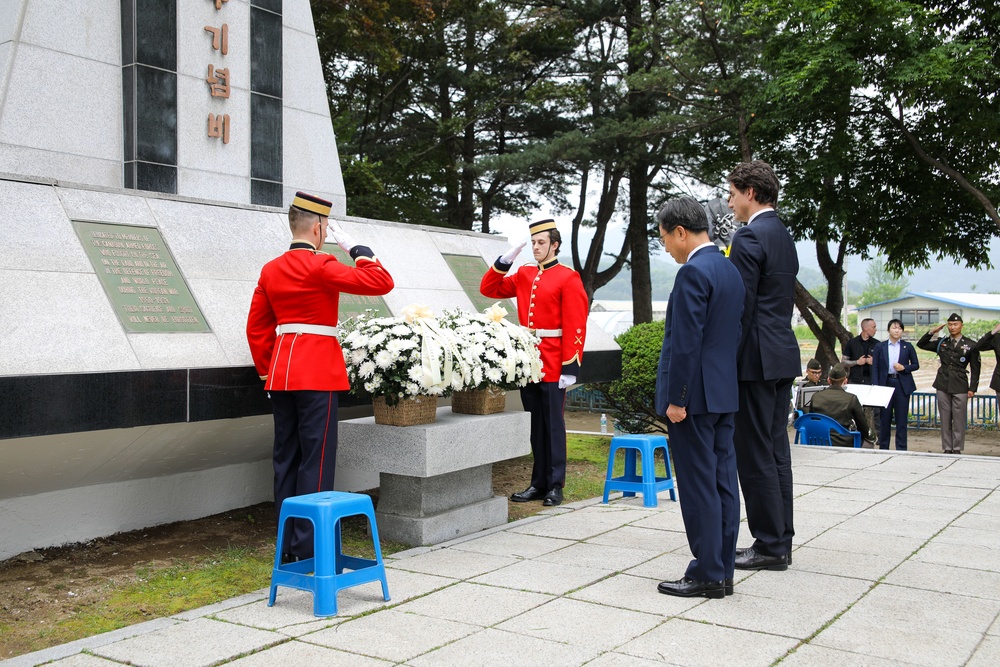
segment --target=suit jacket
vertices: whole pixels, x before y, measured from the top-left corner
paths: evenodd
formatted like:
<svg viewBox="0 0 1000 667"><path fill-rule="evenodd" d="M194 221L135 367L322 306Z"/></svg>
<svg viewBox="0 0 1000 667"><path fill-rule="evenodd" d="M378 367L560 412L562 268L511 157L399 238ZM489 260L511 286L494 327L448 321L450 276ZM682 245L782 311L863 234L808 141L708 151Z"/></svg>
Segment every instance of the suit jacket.
<svg viewBox="0 0 1000 667"><path fill-rule="evenodd" d="M589 308L589 300L578 273L554 259L544 265L532 264L523 265L512 275L508 275L511 266L498 259L481 279L480 292L485 296L498 299L516 297L519 323L530 329L562 329L562 337L543 337L539 344L544 382L558 382L560 374L578 375L582 359Z"/></svg>
<svg viewBox="0 0 1000 667"><path fill-rule="evenodd" d="M947 335L933 340L929 330L917 342L917 347L938 353L940 363L933 386L937 390L950 394L961 394L970 391L977 392L981 363L976 341L962 336L956 341Z"/></svg>
<svg viewBox="0 0 1000 667"><path fill-rule="evenodd" d="M977 343L975 347L977 351L984 351L992 349L998 361L993 373L989 386L1000 394L1000 336L993 335L992 330L984 335Z"/></svg>
<svg viewBox="0 0 1000 667"><path fill-rule="evenodd" d="M791 327L796 276L799 266L795 247L791 236L774 211L765 211L734 234L730 255L730 259L743 278L745 295L742 317L742 338L739 345L738 360L739 381L773 380L798 377L801 372L800 350Z"/></svg>
<svg viewBox="0 0 1000 667"><path fill-rule="evenodd" d="M849 430L859 431L864 439L870 439L870 433L869 426L864 415L864 410L858 398L845 390L842 386L831 386L813 395L811 403L808 407L808 412L827 415ZM853 437L831 433L831 443L838 446L854 447Z"/></svg>
<svg viewBox="0 0 1000 667"><path fill-rule="evenodd" d="M247 338L254 363L261 378L266 380L265 389L271 391L342 391L350 388L340 344L336 337L309 333L276 335L276 327L281 324L309 324L335 327L338 323L339 296L341 292L373 296L386 294L394 287L393 280L368 247L356 245L350 252L356 263L355 267L346 266L331 255L317 251L308 242L294 241L289 250L263 267L251 303L246 329Z"/></svg>
<svg viewBox="0 0 1000 667"><path fill-rule="evenodd" d="M919 369L919 363L915 349L911 343L901 339L900 344L899 363L903 365L904 369L898 372L898 378L902 391L908 396L917 391L912 375L914 371ZM889 340L877 343L872 355L872 380L874 385L888 386L889 364Z"/></svg>
<svg viewBox="0 0 1000 667"><path fill-rule="evenodd" d="M677 273L666 311L665 332L657 373L655 400L657 414L665 415L669 404L685 407L690 414L724 413L736 412L739 406L736 367L736 355L740 337L740 316L745 294L740 274L716 247L712 246L700 249Z"/></svg>

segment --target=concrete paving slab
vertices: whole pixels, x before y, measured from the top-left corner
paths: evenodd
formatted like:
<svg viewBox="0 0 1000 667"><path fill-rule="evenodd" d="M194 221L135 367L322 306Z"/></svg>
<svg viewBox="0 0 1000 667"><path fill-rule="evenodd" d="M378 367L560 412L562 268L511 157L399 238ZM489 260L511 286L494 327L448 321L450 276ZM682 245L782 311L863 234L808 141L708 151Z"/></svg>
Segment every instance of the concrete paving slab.
<svg viewBox="0 0 1000 667"><path fill-rule="evenodd" d="M409 558L401 559L386 564L387 569L412 571L455 579L465 579L505 567L518 562L517 558L450 549L440 549Z"/></svg>
<svg viewBox="0 0 1000 667"><path fill-rule="evenodd" d="M459 550L516 558L533 558L570 545L576 541L545 537L534 535L517 533L509 531L502 531L477 539L465 541L451 548Z"/></svg>
<svg viewBox="0 0 1000 667"><path fill-rule="evenodd" d="M888 541L884 535L868 532L844 530L838 526L830 529L805 543L806 546L835 551L891 556L897 557L900 561L921 546L927 538L923 537L906 537L898 536Z"/></svg>
<svg viewBox="0 0 1000 667"><path fill-rule="evenodd" d="M742 594L779 601L783 604L793 602L830 608L838 613L866 594L871 587L871 582L860 579L822 574L798 570L798 561L794 562L792 569L782 572L758 571L739 584L738 589Z"/></svg>
<svg viewBox="0 0 1000 667"><path fill-rule="evenodd" d="M1000 614L994 622L989 629L986 634L990 636L1000 636Z"/></svg>
<svg viewBox="0 0 1000 667"><path fill-rule="evenodd" d="M656 558L626 570L624 573L629 575L654 579L658 581L678 579L683 576L692 558L690 552L685 544L683 550L679 549L673 552L663 554Z"/></svg>
<svg viewBox="0 0 1000 667"><path fill-rule="evenodd" d="M540 555L534 560L559 564L576 565L604 570L621 571L650 560L658 556L662 550L640 549L623 546L613 546L605 544L596 544L585 542L580 542L559 550Z"/></svg>
<svg viewBox="0 0 1000 667"><path fill-rule="evenodd" d="M995 534L1000 534L1000 514L979 514L971 512L963 514L954 520L951 525L957 527L974 528L974 529L991 531Z"/></svg>
<svg viewBox="0 0 1000 667"><path fill-rule="evenodd" d="M933 541L959 545L991 548L1000 544L1000 537L994 532L988 530L973 528L949 526L938 534L934 536Z"/></svg>
<svg viewBox="0 0 1000 667"><path fill-rule="evenodd" d="M337 617L327 619L314 621L310 623L304 623L287 626L278 629L275 631L289 637L297 638L329 627L346 619Z"/></svg>
<svg viewBox="0 0 1000 667"><path fill-rule="evenodd" d="M290 642L226 663L226 667L274 667L278 665L295 665L295 667L389 667L392 663L302 642Z"/></svg>
<svg viewBox="0 0 1000 667"><path fill-rule="evenodd" d="M612 609L606 606L584 601L561 598L536 608L498 625L497 629L509 631L520 634L603 650L611 650L659 625L663 620L661 616L618 608Z"/></svg>
<svg viewBox="0 0 1000 667"><path fill-rule="evenodd" d="M844 515L821 512L813 512L801 513L796 510L794 523L795 531L793 538L793 546L804 544L834 527L838 526L850 517ZM750 546L753 538L744 526L741 531L746 546Z"/></svg>
<svg viewBox="0 0 1000 667"><path fill-rule="evenodd" d="M608 652L599 656L592 661L586 663L586 667L662 667L664 662L648 660L615 652Z"/></svg>
<svg viewBox="0 0 1000 667"><path fill-rule="evenodd" d="M478 626L405 613L394 609L390 609L367 615L304 637L301 641L397 662L403 662L478 631Z"/></svg>
<svg viewBox="0 0 1000 667"><path fill-rule="evenodd" d="M557 564L531 560L518 563L473 579L473 582L521 590L560 595L592 583L613 573L611 569L597 569L573 565Z"/></svg>
<svg viewBox="0 0 1000 667"><path fill-rule="evenodd" d="M888 659L913 662L924 665L961 665L970 657L986 630L1000 612L1000 602L956 595L942 595L932 592L880 584L841 616L837 621L813 638L809 643Z"/></svg>
<svg viewBox="0 0 1000 667"><path fill-rule="evenodd" d="M671 619L647 633L621 646L617 651L642 658L688 667L716 667L733 662L734 656L739 656L739 665L749 667L765 667L777 661L798 644L797 639L747 631L681 619ZM712 600L707 602L725 604L726 600Z"/></svg>
<svg viewBox="0 0 1000 667"><path fill-rule="evenodd" d="M683 534L685 530L682 517L680 512L675 512L665 511L634 522L628 525L635 527L644 528L675 532Z"/></svg>
<svg viewBox="0 0 1000 667"><path fill-rule="evenodd" d="M398 611L489 627L542 605L554 599L554 596L493 586L463 582L398 606Z"/></svg>
<svg viewBox="0 0 1000 667"><path fill-rule="evenodd" d="M681 598L660 594L657 590L657 585L661 580L679 578L683 573L655 579L624 574L618 574L570 593L568 597L579 600L592 602L607 606L659 615L663 617L670 617L678 615L696 606L708 602L703 598Z"/></svg>
<svg viewBox="0 0 1000 667"><path fill-rule="evenodd" d="M583 540L633 522L637 522L650 517L647 513L635 514L631 512L606 512L596 511L590 507L575 512L547 518L546 520L512 528L513 532L565 539L576 540Z"/></svg>
<svg viewBox="0 0 1000 667"><path fill-rule="evenodd" d="M163 629L93 649L93 654L139 667L175 667L180 664L189 667L209 667L223 661L290 640L280 634L203 618L185 622Z"/></svg>
<svg viewBox="0 0 1000 667"><path fill-rule="evenodd" d="M587 539L584 543L635 549L647 551L651 550L659 553L687 547L686 533L660 530L632 525L628 525Z"/></svg>
<svg viewBox="0 0 1000 667"><path fill-rule="evenodd" d="M872 656L848 652L810 644L801 646L779 663L783 667L843 667L847 665L863 665L867 667L912 667L914 663L878 658Z"/></svg>
<svg viewBox="0 0 1000 667"><path fill-rule="evenodd" d="M279 594L273 607L267 607L267 599L213 614L212 618L241 625L267 630L283 630L294 626L319 622L331 625L342 621L346 617L334 617L321 620L313 614L313 598L311 593L278 587Z"/></svg>
<svg viewBox="0 0 1000 667"><path fill-rule="evenodd" d="M850 532L859 532L922 539L935 534L946 526L949 521L926 519L919 515L901 515L890 518L866 513L852 517L838 525L838 529Z"/></svg>
<svg viewBox="0 0 1000 667"><path fill-rule="evenodd" d="M957 565L945 567L915 560L909 560L896 567L885 579L885 583L901 586L945 593L1000 600L1000 573L972 569Z"/></svg>
<svg viewBox="0 0 1000 667"><path fill-rule="evenodd" d="M947 566L958 564L974 569L1000 573L1000 548L994 548L963 545L932 540L911 558L915 560Z"/></svg>
<svg viewBox="0 0 1000 667"><path fill-rule="evenodd" d="M986 498L990 495L991 488L950 485L946 483L947 479L941 475L936 475L927 480L912 486L900 493L901 497L917 496L919 500L933 500L939 502L949 500L967 500L970 506Z"/></svg>
<svg viewBox="0 0 1000 667"><path fill-rule="evenodd" d="M718 601L713 600L680 614L681 618L723 626L801 639L809 637L843 610L831 604L818 604L784 600L776 605L774 600L741 593L743 587L737 587L733 596L726 598L725 604L712 604Z"/></svg>
<svg viewBox="0 0 1000 667"><path fill-rule="evenodd" d="M924 502L922 498L916 502L910 502L903 500L902 494L878 504L863 513L864 516L873 516L882 518L889 522L893 521L900 517L908 517L937 522L943 526L956 519L971 506L964 501L957 501L962 505L947 507Z"/></svg>
<svg viewBox="0 0 1000 667"><path fill-rule="evenodd" d="M826 486L853 473L852 469L837 468L815 465L794 466L793 479L793 484L800 484L816 486Z"/></svg>
<svg viewBox="0 0 1000 667"><path fill-rule="evenodd" d="M84 654L79 654L60 660L47 664L62 667L119 667L121 663L111 661L95 656Z"/></svg>
<svg viewBox="0 0 1000 667"><path fill-rule="evenodd" d="M869 554L855 553L815 548L807 545L794 550L793 568L797 571L805 571L851 578L873 582L878 580L900 564L899 555Z"/></svg>
<svg viewBox="0 0 1000 667"><path fill-rule="evenodd" d="M179 620L193 620L197 618L209 616L226 610L252 603L258 601L267 599L269 592L269 588L264 588L257 591L230 599L214 604L205 606L176 614L170 617Z"/></svg>
<svg viewBox="0 0 1000 667"><path fill-rule="evenodd" d="M972 657L966 665L966 667L994 667L1000 663L1000 638L994 637L987 637L977 648Z"/></svg>
<svg viewBox="0 0 1000 667"><path fill-rule="evenodd" d="M825 512L850 517L858 514L873 506L876 501L857 500L843 497L835 498L825 497L815 492L796 498L794 505L794 510L797 515L809 514L813 512Z"/></svg>
<svg viewBox="0 0 1000 667"><path fill-rule="evenodd" d="M410 667L467 667L472 664L481 667L507 667L528 662L534 665L558 665L562 667L573 667L585 664L599 653L596 649L556 642L494 629L487 629L405 663Z"/></svg>

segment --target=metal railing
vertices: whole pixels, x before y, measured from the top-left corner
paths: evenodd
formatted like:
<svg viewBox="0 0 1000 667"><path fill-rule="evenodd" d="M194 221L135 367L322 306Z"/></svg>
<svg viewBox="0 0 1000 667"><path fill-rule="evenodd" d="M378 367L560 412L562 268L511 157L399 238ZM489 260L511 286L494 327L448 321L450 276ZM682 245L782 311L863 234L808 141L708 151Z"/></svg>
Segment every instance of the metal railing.
<svg viewBox="0 0 1000 667"><path fill-rule="evenodd" d="M916 392L910 396L908 425L917 429L940 428L940 422L937 404L936 393L924 392ZM968 428L994 428L998 427L997 414L997 400L995 395L976 394L968 401Z"/></svg>

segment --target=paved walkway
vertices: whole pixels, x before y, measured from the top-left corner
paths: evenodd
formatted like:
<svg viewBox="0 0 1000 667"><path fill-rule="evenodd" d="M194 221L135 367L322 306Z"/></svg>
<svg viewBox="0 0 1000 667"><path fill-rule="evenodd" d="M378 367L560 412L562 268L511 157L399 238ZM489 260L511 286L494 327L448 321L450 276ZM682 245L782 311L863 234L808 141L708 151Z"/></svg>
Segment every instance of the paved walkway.
<svg viewBox="0 0 1000 667"><path fill-rule="evenodd" d="M310 595L281 587L275 608L266 607L266 590L211 606L8 660L5 667L51 663L63 667L112 667L123 664L159 667L226 665L320 667L541 665L607 667L651 667L655 665L959 665L994 666L1000 664L1000 459L808 447L793 447L797 531L793 565L787 572L737 573L735 595L722 600L672 598L656 593L657 581L681 577L689 557L678 506L662 496L658 508L644 509L639 499L581 502L436 547L414 549L387 559L392 602L384 603L378 583L341 592L339 617L321 620L312 617ZM739 543L750 543L744 526Z"/></svg>

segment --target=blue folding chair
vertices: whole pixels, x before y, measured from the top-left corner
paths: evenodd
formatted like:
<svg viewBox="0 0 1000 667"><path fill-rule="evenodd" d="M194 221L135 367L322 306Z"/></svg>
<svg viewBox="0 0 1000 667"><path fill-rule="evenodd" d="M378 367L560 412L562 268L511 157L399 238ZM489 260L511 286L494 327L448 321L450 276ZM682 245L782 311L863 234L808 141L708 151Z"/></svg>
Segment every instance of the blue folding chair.
<svg viewBox="0 0 1000 667"><path fill-rule="evenodd" d="M831 437L831 431L841 435L853 436L855 448L862 448L862 436L860 432L848 430L835 420L829 416L817 413L807 413L796 419L794 424L797 434L796 442L800 444L826 446L832 446Z"/></svg>

